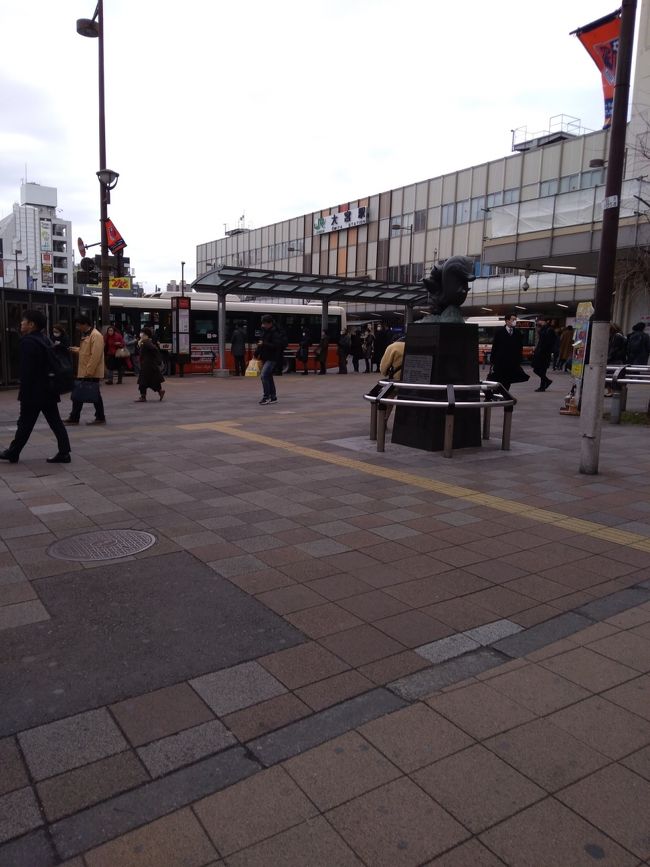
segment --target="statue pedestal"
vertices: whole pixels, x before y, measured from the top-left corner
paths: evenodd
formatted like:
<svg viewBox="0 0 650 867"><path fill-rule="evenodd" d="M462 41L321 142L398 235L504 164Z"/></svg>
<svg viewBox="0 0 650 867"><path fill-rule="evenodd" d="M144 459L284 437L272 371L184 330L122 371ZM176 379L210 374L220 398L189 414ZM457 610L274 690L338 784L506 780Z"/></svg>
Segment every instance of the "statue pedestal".
<svg viewBox="0 0 650 867"><path fill-rule="evenodd" d="M435 384L477 384L479 380L478 347L478 326L461 323L427 322L410 325L406 339L402 382ZM415 407L402 407L396 405L391 442L430 451L443 450L445 418L445 408L435 409ZM458 410L455 421L453 443L454 448L481 447L481 426L480 409ZM457 392L456 402L480 400L478 391ZM424 400L422 392L400 389L400 396ZM437 390L431 400L446 401L446 392Z"/></svg>

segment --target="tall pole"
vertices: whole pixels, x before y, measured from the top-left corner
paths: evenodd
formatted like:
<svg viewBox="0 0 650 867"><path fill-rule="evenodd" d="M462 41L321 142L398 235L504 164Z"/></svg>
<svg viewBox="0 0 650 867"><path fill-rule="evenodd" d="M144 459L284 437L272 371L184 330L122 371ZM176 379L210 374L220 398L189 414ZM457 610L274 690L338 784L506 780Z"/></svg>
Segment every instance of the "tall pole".
<svg viewBox="0 0 650 867"><path fill-rule="evenodd" d="M408 279L407 281L410 285L412 282L412 263L413 241L413 235L414 227L412 223L409 228L410 230L409 254L408 269Z"/></svg>
<svg viewBox="0 0 650 867"><path fill-rule="evenodd" d="M110 323L110 299L109 276L108 245L106 224L108 217L108 205L110 193L107 185L100 181L100 219L101 259L102 317L102 326L107 327ZM98 41L98 66L99 100L99 168L102 172L107 168L106 159L105 118L104 58L104 35L103 0L98 0L97 7Z"/></svg>
<svg viewBox="0 0 650 867"><path fill-rule="evenodd" d="M580 472L586 474L598 474L604 391L614 284L621 194L625 154L626 131L636 7L636 0L622 0L621 25L605 191L600 251L599 255L589 360L585 369L580 421L581 439Z"/></svg>
<svg viewBox="0 0 650 867"><path fill-rule="evenodd" d="M181 294L184 298L184 272L185 262L181 260Z"/></svg>
<svg viewBox="0 0 650 867"><path fill-rule="evenodd" d="M19 287L19 283L18 260L18 254L23 252L16 249L15 252L15 277L16 289L20 288Z"/></svg>

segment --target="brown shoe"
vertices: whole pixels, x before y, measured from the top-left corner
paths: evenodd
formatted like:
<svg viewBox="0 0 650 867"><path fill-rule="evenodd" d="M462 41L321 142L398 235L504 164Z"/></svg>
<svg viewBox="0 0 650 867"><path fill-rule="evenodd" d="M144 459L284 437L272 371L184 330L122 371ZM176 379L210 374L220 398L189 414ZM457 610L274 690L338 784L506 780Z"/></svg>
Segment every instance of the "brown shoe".
<svg viewBox="0 0 650 867"><path fill-rule="evenodd" d="M69 418L63 420L64 425L70 426L79 424L79 422L80 421Z"/></svg>
<svg viewBox="0 0 650 867"><path fill-rule="evenodd" d="M93 420L86 423L88 426L93 425L102 425L106 424L106 420L104 419L97 419L97 418Z"/></svg>
<svg viewBox="0 0 650 867"><path fill-rule="evenodd" d="M146 397L142 396L134 400L134 402L146 402Z"/></svg>

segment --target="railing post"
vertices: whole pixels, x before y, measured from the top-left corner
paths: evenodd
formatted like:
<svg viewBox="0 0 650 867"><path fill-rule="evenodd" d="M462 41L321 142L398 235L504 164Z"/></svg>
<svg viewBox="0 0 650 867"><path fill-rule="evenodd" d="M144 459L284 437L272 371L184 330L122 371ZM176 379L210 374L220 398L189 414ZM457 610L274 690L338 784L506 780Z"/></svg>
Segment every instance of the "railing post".
<svg viewBox="0 0 650 867"><path fill-rule="evenodd" d="M453 385L447 384L447 390L448 406L446 410L443 447L443 454L445 458L452 458L453 454L454 415L455 411L455 395Z"/></svg>
<svg viewBox="0 0 650 867"><path fill-rule="evenodd" d="M374 442L377 438L377 402L372 402L370 406L370 426L369 439Z"/></svg>
<svg viewBox="0 0 650 867"><path fill-rule="evenodd" d="M510 450L511 431L513 412L513 406L504 406L504 416L502 438L502 450Z"/></svg>
<svg viewBox="0 0 650 867"><path fill-rule="evenodd" d="M385 407L380 403L377 408L377 452L385 452L385 440L387 420Z"/></svg>

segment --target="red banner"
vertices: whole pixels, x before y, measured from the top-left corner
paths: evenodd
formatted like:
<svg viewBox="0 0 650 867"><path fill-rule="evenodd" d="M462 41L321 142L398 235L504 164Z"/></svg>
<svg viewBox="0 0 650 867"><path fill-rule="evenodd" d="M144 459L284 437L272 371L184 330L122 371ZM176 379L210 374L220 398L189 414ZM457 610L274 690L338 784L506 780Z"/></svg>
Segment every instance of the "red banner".
<svg viewBox="0 0 650 867"><path fill-rule="evenodd" d="M613 106L617 59L620 35L621 13L617 11L574 31L596 64L601 73L604 97L604 110L605 116L603 128L609 128L611 124Z"/></svg>
<svg viewBox="0 0 650 867"><path fill-rule="evenodd" d="M109 218L105 223L108 247L111 251L114 254L128 246L116 228L112 221Z"/></svg>

